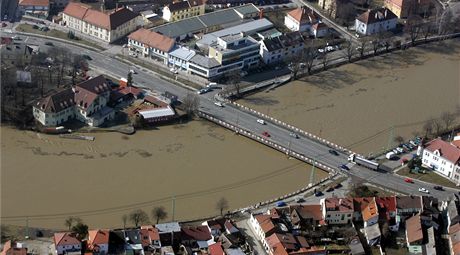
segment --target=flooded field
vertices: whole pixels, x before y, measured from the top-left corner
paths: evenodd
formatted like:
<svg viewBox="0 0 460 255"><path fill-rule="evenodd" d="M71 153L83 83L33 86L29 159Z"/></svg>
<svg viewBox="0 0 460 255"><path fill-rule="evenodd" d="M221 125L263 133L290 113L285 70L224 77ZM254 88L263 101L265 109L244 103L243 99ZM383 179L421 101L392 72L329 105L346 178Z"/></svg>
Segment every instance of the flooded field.
<svg viewBox="0 0 460 255"><path fill-rule="evenodd" d="M71 140L27 131L19 131L4 126L1 130L1 209L2 223L7 224L24 225L26 216L29 216L29 225L54 228L64 228L64 218L70 215L81 217L91 228L122 226L122 216L137 208L143 208L149 215L153 207L160 205L166 208L171 220L172 212L172 201L171 197L175 196L175 218L183 220L198 218L217 214L216 203L223 196L229 201L230 209L243 207L294 191L308 184L311 168L307 165L245 138L236 135L229 131L204 121L195 121L188 124L162 127L157 130L141 131L132 136L126 136L116 133L105 133L95 134L96 141ZM327 173L317 170L316 179L326 177ZM25 216L19 219L10 218L13 216Z"/></svg>
<svg viewBox="0 0 460 255"><path fill-rule="evenodd" d="M457 112L460 101L460 40L452 40L416 48L347 65L290 83L272 91L259 93L245 98L241 103L308 131L367 155L380 152L389 145L396 145L393 141L395 136L400 135L407 139L421 133L424 122L431 118L438 118L444 111Z"/></svg>

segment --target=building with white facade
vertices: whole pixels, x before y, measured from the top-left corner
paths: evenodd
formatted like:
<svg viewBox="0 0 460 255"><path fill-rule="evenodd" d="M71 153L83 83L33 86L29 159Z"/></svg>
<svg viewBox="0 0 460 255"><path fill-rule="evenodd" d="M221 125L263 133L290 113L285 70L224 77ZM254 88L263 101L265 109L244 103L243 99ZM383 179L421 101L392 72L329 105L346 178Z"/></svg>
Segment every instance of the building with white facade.
<svg viewBox="0 0 460 255"><path fill-rule="evenodd" d="M44 18L47 18L49 14L50 3L49 0L20 0L18 6L19 8L19 12L23 15L27 14L28 15Z"/></svg>
<svg viewBox="0 0 460 255"><path fill-rule="evenodd" d="M140 28L128 36L128 46L130 51L142 54L142 56L160 60L165 64L169 64L169 54L175 47L175 41L172 39L159 33L142 28Z"/></svg>
<svg viewBox="0 0 460 255"><path fill-rule="evenodd" d="M107 13L92 9L89 7L80 3L70 2L63 11L62 24L67 27L73 30L105 42L110 43L115 41L135 30L142 24L142 18L133 12L126 8L121 8L108 12Z"/></svg>
<svg viewBox="0 0 460 255"><path fill-rule="evenodd" d="M58 126L71 119L76 119L90 126L99 126L108 120L113 119L114 115L113 109L107 106L110 96L111 87L106 82L104 76L99 76L76 85L76 86L56 93L39 100L33 107L33 117L44 126Z"/></svg>
<svg viewBox="0 0 460 255"><path fill-rule="evenodd" d="M269 38L260 41L260 54L263 62L268 65L273 64L280 62L287 61L291 58L300 54L304 48L304 44L305 39L300 32L291 32L277 37Z"/></svg>
<svg viewBox="0 0 460 255"><path fill-rule="evenodd" d="M451 143L444 141L440 138L433 140L427 144L423 151L422 161L422 165L433 170L435 172L451 180L456 183L460 183L460 148Z"/></svg>
<svg viewBox="0 0 460 255"><path fill-rule="evenodd" d="M55 233L54 236L54 241L56 252L59 255L66 254L74 252L76 253L81 251L82 246L80 241L73 235L72 234L67 232L62 232L64 233Z"/></svg>
<svg viewBox="0 0 460 255"><path fill-rule="evenodd" d="M306 31L310 32L311 26L314 24L318 23L319 19L319 18L313 10L307 7L303 6L299 8L298 8L287 13L285 17L284 23L286 27L292 31L306 32Z"/></svg>
<svg viewBox="0 0 460 255"><path fill-rule="evenodd" d="M383 32L392 30L396 28L398 17L392 12L386 8L378 8L380 9L369 10L363 13L356 18L355 23L355 30L359 33L365 35L370 35Z"/></svg>
<svg viewBox="0 0 460 255"><path fill-rule="evenodd" d="M183 1L179 1L171 3L163 7L163 19L169 22L173 22L177 21L191 17L205 14L205 2L201 0L187 0Z"/></svg>
<svg viewBox="0 0 460 255"><path fill-rule="evenodd" d="M176 69L184 70L188 70L188 66L189 62L193 56L197 53L193 50L183 47L179 46L181 47L176 47L174 50L169 53L168 60L168 65Z"/></svg>
<svg viewBox="0 0 460 255"><path fill-rule="evenodd" d="M352 198L338 198L334 197L330 198L321 199L320 203L322 208L323 217L328 224L348 224L352 222L354 211L354 204Z"/></svg>
<svg viewBox="0 0 460 255"><path fill-rule="evenodd" d="M94 253L99 254L108 254L109 246L109 230L91 230L89 231L88 232L88 238L87 243L89 250L90 250Z"/></svg>

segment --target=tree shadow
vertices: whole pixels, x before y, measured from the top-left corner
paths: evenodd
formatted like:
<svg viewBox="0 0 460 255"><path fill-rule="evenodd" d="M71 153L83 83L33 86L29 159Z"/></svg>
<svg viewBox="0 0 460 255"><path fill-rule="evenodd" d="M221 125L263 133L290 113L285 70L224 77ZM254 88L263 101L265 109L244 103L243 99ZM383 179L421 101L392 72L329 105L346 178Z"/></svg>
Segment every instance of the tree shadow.
<svg viewBox="0 0 460 255"><path fill-rule="evenodd" d="M256 105L274 105L279 104L279 101L275 99L263 97L255 95L250 98L244 98L243 100L251 104Z"/></svg>
<svg viewBox="0 0 460 255"><path fill-rule="evenodd" d="M348 70L344 70L337 68L339 69L334 69L326 71L316 75L310 76L300 79L300 81L306 82L312 85L327 91L331 91L335 89L339 89L349 85L351 85L365 78L364 76L357 72L352 71Z"/></svg>

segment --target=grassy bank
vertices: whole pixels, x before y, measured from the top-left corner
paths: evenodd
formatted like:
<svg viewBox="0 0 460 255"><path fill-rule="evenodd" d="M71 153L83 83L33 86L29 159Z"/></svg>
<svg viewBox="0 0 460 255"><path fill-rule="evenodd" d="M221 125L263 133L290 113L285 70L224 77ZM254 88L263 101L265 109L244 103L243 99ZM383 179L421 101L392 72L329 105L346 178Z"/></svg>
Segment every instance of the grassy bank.
<svg viewBox="0 0 460 255"><path fill-rule="evenodd" d="M426 170L426 173L411 173L408 167L406 167L397 172L399 173L397 174L404 176L426 182L431 183L434 185L440 185L446 187L457 188L455 184L447 179L441 176L430 170Z"/></svg>
<svg viewBox="0 0 460 255"><path fill-rule="evenodd" d="M68 38L67 33L53 29L51 29L48 31L41 31L38 29L34 29L32 25L26 24L19 24L16 29L16 30L21 32L32 33L47 36L62 39L71 41L82 44L99 49L100 50L104 50L106 49L102 47L95 43L84 40L80 38L79 37L76 41L75 39L73 40Z"/></svg>

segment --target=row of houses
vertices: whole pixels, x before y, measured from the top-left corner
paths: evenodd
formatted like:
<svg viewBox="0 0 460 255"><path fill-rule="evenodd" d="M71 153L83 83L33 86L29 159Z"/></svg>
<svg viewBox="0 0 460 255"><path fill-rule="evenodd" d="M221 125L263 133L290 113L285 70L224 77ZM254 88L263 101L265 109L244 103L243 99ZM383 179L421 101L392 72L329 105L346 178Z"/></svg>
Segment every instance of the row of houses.
<svg viewBox="0 0 460 255"><path fill-rule="evenodd" d="M256 236L270 255L293 254L326 254L333 252L326 247L331 247L331 241L328 237L333 236L336 240L335 244L344 246L343 251L348 250L349 254L365 254L364 247L379 246L384 232L389 232L396 237L402 228L404 232L405 245L411 254L436 254L436 248L435 238L449 232L452 240L451 251L460 240L457 236L460 232L458 212L459 208L458 201L440 202L435 198L423 196L392 196L390 197L339 198L335 197L322 199L319 204L295 205L273 208L262 214L252 214L249 222ZM444 214L451 222L446 225L444 223ZM354 234L348 231L355 228L359 231ZM341 228L346 234L340 234ZM358 245L359 235L362 241ZM332 248L330 249L337 249L337 245ZM455 251L450 254L459 254Z"/></svg>

